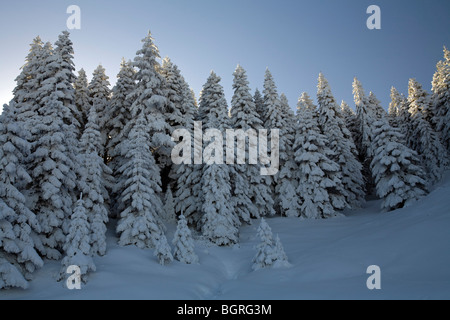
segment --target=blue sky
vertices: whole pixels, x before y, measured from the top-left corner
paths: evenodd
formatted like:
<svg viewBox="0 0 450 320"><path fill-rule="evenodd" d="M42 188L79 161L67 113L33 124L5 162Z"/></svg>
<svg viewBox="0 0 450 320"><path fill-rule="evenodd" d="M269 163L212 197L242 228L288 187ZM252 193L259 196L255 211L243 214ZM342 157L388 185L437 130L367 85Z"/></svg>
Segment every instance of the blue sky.
<svg viewBox="0 0 450 320"><path fill-rule="evenodd" d="M191 86L198 95L211 70L222 77L227 99L231 102L232 90L232 75L238 63L247 70L251 87L262 90L264 73L267 66L272 71L280 93L285 92L293 109L301 93L305 91L315 98L318 74L322 71L328 79L338 103L344 98L353 107L352 82L355 75L359 78L367 92L373 91L386 108L389 102L389 92L392 84L406 95L408 79L414 77L429 90L436 63L441 60L443 45L450 47L450 0L415 1L393 0L306 0L130 0L126 1L100 0L18 0L0 2L0 41L2 45L0 52L0 103L8 102L18 74L33 38L40 35L43 40L54 42L61 31L66 29L67 7L73 4L81 7L81 30L71 31L74 44L76 69L84 68L90 76L97 65L102 63L114 84L122 56L132 60L141 45L141 39L151 30L163 57L168 56L176 63ZM368 30L366 8L373 3L381 8L382 30Z"/></svg>

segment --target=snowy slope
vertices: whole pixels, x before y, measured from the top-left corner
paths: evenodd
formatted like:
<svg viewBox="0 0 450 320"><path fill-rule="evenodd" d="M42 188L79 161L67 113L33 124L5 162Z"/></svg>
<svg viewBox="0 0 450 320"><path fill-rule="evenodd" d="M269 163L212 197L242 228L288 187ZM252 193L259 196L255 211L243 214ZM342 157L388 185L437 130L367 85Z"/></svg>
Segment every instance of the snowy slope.
<svg viewBox="0 0 450 320"><path fill-rule="evenodd" d="M95 259L97 272L91 275L89 283L77 291L70 291L52 278L59 271L60 263L47 262L43 269L38 271L28 290L0 290L0 299L348 299L450 299L450 179L449 171L432 193L413 207L389 213L379 213L380 201L368 202L364 209L347 213L347 217L321 221L314 221L284 218L266 219L275 234L279 235L293 267L286 269L268 269L252 272L251 267L256 245L259 241L256 236L257 222L241 229L241 244L232 248L217 248L197 238L196 249L200 259L200 265L185 265L175 262L166 267L160 266L154 257L152 250L140 250L133 247L119 248L113 230L109 232L107 256ZM381 267L382 290L371 291L366 288L367 267L374 264ZM175 224L169 227L168 239L171 239L175 231Z"/></svg>

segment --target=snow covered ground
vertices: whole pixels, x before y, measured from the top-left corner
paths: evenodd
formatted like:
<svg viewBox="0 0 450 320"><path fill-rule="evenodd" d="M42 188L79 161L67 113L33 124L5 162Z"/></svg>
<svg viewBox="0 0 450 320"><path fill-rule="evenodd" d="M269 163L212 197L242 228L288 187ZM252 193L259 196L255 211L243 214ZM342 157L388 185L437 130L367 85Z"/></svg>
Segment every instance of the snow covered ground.
<svg viewBox="0 0 450 320"><path fill-rule="evenodd" d="M266 219L275 234L279 234L292 267L285 269L266 269L255 272L251 270L256 245L259 241L256 235L258 221L241 229L241 244L232 248L218 248L197 238L196 249L200 259L200 265L183 265L177 261L166 267L159 265L151 250L142 250L132 247L119 248L113 230L109 231L107 256L95 259L98 272L91 274L89 283L80 290L71 291L53 279L60 269L60 263L49 262L37 272L28 290L13 289L0 291L0 299L207 299L418 299L450 299L450 191L450 171L443 181L436 186L430 195L412 207L389 213L379 213L380 201L369 201L363 209L353 212L348 212L346 217L322 221L313 221L285 218ZM369 291L366 286L366 268L371 265L378 265L381 269L381 290ZM176 228L169 225L168 239L172 238Z"/></svg>

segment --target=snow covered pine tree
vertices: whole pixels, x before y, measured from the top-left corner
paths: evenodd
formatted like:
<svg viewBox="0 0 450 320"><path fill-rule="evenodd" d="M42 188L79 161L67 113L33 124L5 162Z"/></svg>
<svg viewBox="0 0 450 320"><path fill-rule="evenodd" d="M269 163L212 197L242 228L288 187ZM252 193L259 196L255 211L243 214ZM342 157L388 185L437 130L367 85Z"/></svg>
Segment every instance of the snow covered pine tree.
<svg viewBox="0 0 450 320"><path fill-rule="evenodd" d="M68 267L74 265L80 267L80 272L81 280L86 283L89 272L96 272L96 267L93 261L90 243L90 229L84 205L84 202L81 198L77 203L73 213L70 219L69 228L69 232L66 238L64 248L65 256L61 262L62 266L58 280L60 281L66 278Z"/></svg>
<svg viewBox="0 0 450 320"><path fill-rule="evenodd" d="M97 121L97 115L94 107L92 106L89 114L88 121L80 142L80 153L79 157L80 169L80 188L83 194L84 205L90 226L91 233L90 236L90 244L92 248L92 254L97 254L102 256L106 254L106 225L109 220L108 215L109 210L108 201L109 197L107 189L112 187L111 169L104 163L103 159L100 155L100 150L102 150L102 140L100 130Z"/></svg>
<svg viewBox="0 0 450 320"><path fill-rule="evenodd" d="M35 246L36 235L41 231L35 214L26 207L26 199L21 190L31 179L24 166L26 157L30 151L30 146L26 139L26 132L20 124L12 120L12 115L15 103L11 101L12 107L5 105L0 120L0 288L18 287L27 288L32 273L38 268L43 266L43 262L36 251Z"/></svg>
<svg viewBox="0 0 450 320"><path fill-rule="evenodd" d="M359 208L364 199L364 180L361 172L362 168L361 164L357 159L357 151L350 132L345 125L345 121L342 117L328 82L322 73L320 73L318 83L318 90L317 94L319 106L319 124L328 141L328 145L334 153L332 160L339 164L342 177L342 189L337 191L344 196L346 202L345 206L349 205L353 208ZM344 207L334 207L338 210Z"/></svg>
<svg viewBox="0 0 450 320"><path fill-rule="evenodd" d="M307 94L303 94L299 100L298 109L299 124L297 130L294 146L295 160L299 168L297 172L298 186L297 193L300 198L300 211L302 217L310 219L318 219L329 218L338 215L334 208L343 203L342 195L338 195L334 197L336 186L341 183L340 166L330 158L335 156L333 151L327 147L327 139L320 131L318 123L318 118L315 107L312 103Z"/></svg>
<svg viewBox="0 0 450 320"><path fill-rule="evenodd" d="M177 229L174 236L173 243L175 247L174 252L174 258L179 261L186 264L194 264L198 263L198 257L194 249L195 247L191 232L189 229L184 215L180 215L178 222Z"/></svg>
<svg viewBox="0 0 450 320"><path fill-rule="evenodd" d="M253 264L252 269L255 271L265 268L270 267L289 267L290 265L287 257L280 240L278 236L277 236L276 240L274 240L272 231L270 227L267 223L263 217L260 224L258 231L258 235L261 241L257 248L257 253L253 260Z"/></svg>
<svg viewBox="0 0 450 320"><path fill-rule="evenodd" d="M202 170L201 182L202 198L202 218L201 222L203 234L207 239L216 244L222 246L232 245L238 243L240 221L238 215L234 212L231 201L232 199L230 175L230 168L225 164L225 147L223 143L225 132L229 127L228 111L223 89L220 83L221 78L217 76L214 72L212 72L203 88L200 100L199 117L203 125L203 129L215 129L216 137L209 138L218 140L205 147L203 151L204 159L204 164ZM220 154L214 154L214 148L216 143L217 145L216 151ZM216 158L223 164L217 164Z"/></svg>
<svg viewBox="0 0 450 320"><path fill-rule="evenodd" d="M260 175L260 169L259 165L253 165L249 164L249 149L246 144L245 149L245 159L244 164L239 164L237 160L237 147L243 148L235 144L235 140L233 140L233 145L235 158L233 162L236 165L230 166L231 170L233 193L233 205L240 219L249 224L252 218L258 218L260 215L259 209L263 207L268 199L271 200L271 194L269 186L262 179L266 179ZM233 84L234 94L232 98L231 119L232 127L235 131L242 130L246 136L250 132L257 134L263 127L251 95L246 73L242 67L238 65L234 73L234 80ZM252 139L248 139L249 143ZM242 141L247 141L247 138Z"/></svg>

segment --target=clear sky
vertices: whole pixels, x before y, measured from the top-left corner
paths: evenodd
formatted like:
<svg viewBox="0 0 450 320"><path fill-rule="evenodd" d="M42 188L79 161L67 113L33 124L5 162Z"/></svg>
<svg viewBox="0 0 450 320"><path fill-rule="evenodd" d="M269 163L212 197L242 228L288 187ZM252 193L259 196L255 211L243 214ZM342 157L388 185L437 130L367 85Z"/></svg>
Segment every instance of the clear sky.
<svg viewBox="0 0 450 320"><path fill-rule="evenodd" d="M293 109L301 93L305 91L315 98L318 74L322 71L328 79L338 103L344 98L353 107L352 82L355 75L359 78L367 92L373 91L386 108L389 102L389 92L392 84L406 95L408 79L414 77L429 90L436 63L442 59L444 45L450 48L450 0L444 0L304 0L129 0L125 1L105 0L17 0L0 2L0 104L8 102L15 84L14 80L19 73L32 40L39 34L44 41L55 42L59 33L66 29L67 7L74 4L81 8L81 30L71 31L74 44L76 69L84 68L90 76L99 63L103 64L114 85L122 57L133 59L137 50L141 48L141 39L151 30L162 56L169 56L179 67L198 97L199 93L211 70L220 75L229 103L232 95L232 75L238 63L247 70L251 87L262 90L264 73L267 66L272 71L280 93L285 92ZM381 8L382 30L369 30L366 26L368 5L376 4Z"/></svg>

